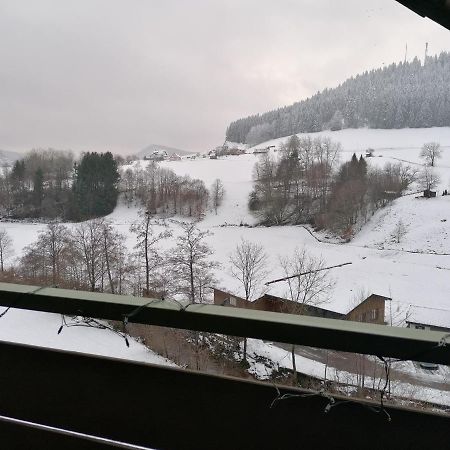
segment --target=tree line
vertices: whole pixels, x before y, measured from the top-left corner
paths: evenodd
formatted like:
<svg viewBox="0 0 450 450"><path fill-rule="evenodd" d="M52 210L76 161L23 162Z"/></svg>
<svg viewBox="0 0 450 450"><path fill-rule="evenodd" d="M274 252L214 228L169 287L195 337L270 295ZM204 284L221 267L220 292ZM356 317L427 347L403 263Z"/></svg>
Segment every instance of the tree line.
<svg viewBox="0 0 450 450"><path fill-rule="evenodd" d="M66 221L81 221L110 214L116 206L121 192L127 205L136 203L145 207L152 214L179 215L201 219L209 208L216 210L222 203L225 193L222 182L216 179L209 191L202 180L178 176L172 170L161 167L155 162L151 162L147 167L122 168L119 164L126 163L123 159L110 153L86 152L77 161L71 151L47 150L32 150L22 159L16 161L12 167L2 166L0 173L0 215L10 219L43 218L50 220L55 219Z"/></svg>
<svg viewBox="0 0 450 450"><path fill-rule="evenodd" d="M281 145L278 158L270 154L265 155L255 164L254 175L254 188L249 197L249 208L259 216L263 224L274 225L309 223L320 229L326 228L348 237L354 234L375 211L397 197L417 178L418 170L405 165L388 163L382 168L369 168L366 161L362 156L358 159L355 154L350 161L341 164L339 160L340 145L320 136L314 139L310 137L299 138L294 134L286 143Z"/></svg>
<svg viewBox="0 0 450 450"><path fill-rule="evenodd" d="M448 88L450 84L450 53L444 52L437 56L427 57L423 65L417 58L409 62L402 62L366 72L350 78L336 88L324 90L305 100L262 114L254 115L234 121L227 128L226 137L228 141L254 145L270 139L306 132L316 132L327 129L334 130L363 127L389 129L412 127L450 126L450 94Z"/></svg>
<svg viewBox="0 0 450 450"><path fill-rule="evenodd" d="M168 223L154 217L145 210L141 210L138 219L131 225L130 230L135 239L135 245L130 252L125 245L126 236L118 231L107 218L97 218L69 226L57 221L49 223L39 234L36 241L25 247L22 255L15 263L6 265L13 255L12 239L5 230L0 230L0 252L1 272L4 280L44 285L50 285L73 289L161 298L181 298L193 303L203 302L215 281L213 268L217 267L217 263L211 259L212 251L207 241L210 233L199 229L196 222L183 222L173 221L173 226L169 228Z"/></svg>
<svg viewBox="0 0 450 450"><path fill-rule="evenodd" d="M129 250L125 244L126 236L118 231L108 219L98 218L69 226L60 222L50 222L38 235L36 240L24 248L22 255L14 263L9 263L13 254L13 242L6 230L0 230L0 272L2 280L75 289L184 301L188 303L203 303L209 301L212 288L217 284L216 271L223 267L212 258L213 250L209 242L210 232L200 230L195 222L172 221L169 228L169 223L153 216L142 208L137 219L130 227L130 232L134 239L134 246ZM327 302L332 283L328 278L328 271L323 271L325 261L314 257L303 250L295 249L292 256L279 257L279 266L287 276L297 273L311 271L311 275L289 280L287 296L300 307L287 312L300 313L303 305ZM269 258L260 244L242 239L228 255L229 266L225 268L240 284L246 300L251 301L264 293Z"/></svg>
<svg viewBox="0 0 450 450"><path fill-rule="evenodd" d="M78 162L71 151L46 150L33 150L20 160L15 161L12 167L3 166L0 175L0 210L3 216L16 219L45 217L49 219L60 218L64 220L71 220L78 221L109 214L117 204L119 174L116 160L110 152L103 153L89 152L83 154Z"/></svg>
<svg viewBox="0 0 450 450"><path fill-rule="evenodd" d="M146 208L151 214L176 215L195 218L199 220L203 218L208 208L214 209L217 215L217 209L222 203L226 192L220 179L215 180L209 191L202 180L189 177L176 175L173 170L159 166L157 162L152 161L144 168L139 165L122 171L120 187L125 203L129 205L138 204Z"/></svg>

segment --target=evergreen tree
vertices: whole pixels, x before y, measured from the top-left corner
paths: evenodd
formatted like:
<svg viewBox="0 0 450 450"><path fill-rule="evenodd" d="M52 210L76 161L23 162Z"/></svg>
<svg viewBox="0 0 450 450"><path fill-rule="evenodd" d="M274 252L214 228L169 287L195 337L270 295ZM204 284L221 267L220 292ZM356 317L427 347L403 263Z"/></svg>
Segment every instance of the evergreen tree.
<svg viewBox="0 0 450 450"><path fill-rule="evenodd" d="M37 209L41 208L44 195L44 177L43 172L41 168L38 168L35 172L33 179L33 201L34 205Z"/></svg>
<svg viewBox="0 0 450 450"><path fill-rule="evenodd" d="M361 178L365 179L367 175L367 163L361 154L359 161L358 162L358 171Z"/></svg>
<svg viewBox="0 0 450 450"><path fill-rule="evenodd" d="M119 179L119 175L117 163L110 152L99 154L95 152L89 152L84 154L80 162L75 169L75 177L73 185L74 199L74 209L72 214L76 220L106 215L112 212L117 203L118 191L117 186Z"/></svg>
<svg viewBox="0 0 450 450"><path fill-rule="evenodd" d="M11 179L12 189L14 193L18 196L23 193L24 189L25 175L25 164L24 160L18 160L14 163L11 175Z"/></svg>

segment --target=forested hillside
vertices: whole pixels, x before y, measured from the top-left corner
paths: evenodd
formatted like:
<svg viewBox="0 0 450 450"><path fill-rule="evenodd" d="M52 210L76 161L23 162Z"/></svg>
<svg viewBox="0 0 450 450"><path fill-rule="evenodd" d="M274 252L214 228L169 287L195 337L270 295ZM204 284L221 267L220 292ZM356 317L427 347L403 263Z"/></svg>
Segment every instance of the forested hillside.
<svg viewBox="0 0 450 450"><path fill-rule="evenodd" d="M253 145L271 139L304 132L315 132L327 129L336 130L347 128L359 128L363 127L384 129L450 126L450 53L444 52L438 56L428 57L423 65L417 58L410 62L394 64L352 77L334 89L326 89L307 99L263 114L259 114L240 119L231 123L226 132L227 141L246 143Z"/></svg>

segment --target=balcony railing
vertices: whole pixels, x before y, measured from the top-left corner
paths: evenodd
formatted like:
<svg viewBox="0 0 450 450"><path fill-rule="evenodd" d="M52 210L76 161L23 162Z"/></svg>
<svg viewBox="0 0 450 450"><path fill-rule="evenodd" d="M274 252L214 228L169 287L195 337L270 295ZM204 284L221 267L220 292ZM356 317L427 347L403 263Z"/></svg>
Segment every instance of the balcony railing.
<svg viewBox="0 0 450 450"><path fill-rule="evenodd" d="M125 443L151 448L233 449L238 448L427 448L431 442L438 448L445 448L450 439L450 420L447 416L345 397L269 384L95 356L16 344L0 341L0 443L7 442L2 448L17 448L30 438L37 444L31 448L90 448L123 447ZM0 283L0 305L7 307L171 327L250 337L357 353L446 364L450 363L450 350L445 333L392 327L198 304L185 306L174 303L133 297Z"/></svg>

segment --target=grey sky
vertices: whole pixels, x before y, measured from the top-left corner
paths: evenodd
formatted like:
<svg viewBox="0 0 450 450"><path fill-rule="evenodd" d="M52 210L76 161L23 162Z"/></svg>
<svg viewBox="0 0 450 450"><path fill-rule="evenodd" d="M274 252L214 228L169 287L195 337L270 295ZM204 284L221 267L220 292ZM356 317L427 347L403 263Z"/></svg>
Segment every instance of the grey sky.
<svg viewBox="0 0 450 450"><path fill-rule="evenodd" d="M392 0L278 0L159 0L0 0L0 148L7 150L27 150L33 147L71 148L75 150L109 150L127 153L138 150L152 142L182 148L201 151L222 143L227 123L240 117L285 105L306 97L326 87L332 87L359 72L403 59L407 41L409 57L423 56L425 42L429 42L430 55L450 48L450 32L427 19L423 19Z"/></svg>

